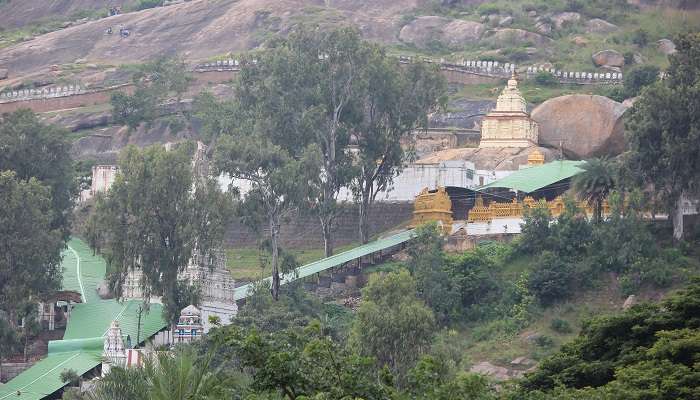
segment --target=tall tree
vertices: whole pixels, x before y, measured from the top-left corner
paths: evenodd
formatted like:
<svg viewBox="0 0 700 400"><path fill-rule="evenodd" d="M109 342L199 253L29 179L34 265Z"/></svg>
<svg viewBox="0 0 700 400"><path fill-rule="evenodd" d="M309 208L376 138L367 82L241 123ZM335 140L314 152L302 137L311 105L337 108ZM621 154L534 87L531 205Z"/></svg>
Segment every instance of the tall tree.
<svg viewBox="0 0 700 400"><path fill-rule="evenodd" d="M308 65L304 64L304 54L278 43L274 50L259 54L256 62L245 62L239 75L236 90L236 99L228 102L218 103L207 97L200 98L198 112L210 121L205 125L208 136L217 142L214 158L218 171L247 184L250 190L243 191L241 209L245 210L244 221L250 225L263 224L270 243L272 275L272 294L275 299L279 297L280 275L280 229L286 218L300 207L309 187L307 181L313 175L320 152L309 139L310 133L319 128L322 114L320 109L311 105L318 103L316 85L313 81L318 75L307 72L318 68L318 56Z"/></svg>
<svg viewBox="0 0 700 400"><path fill-rule="evenodd" d="M401 383L409 370L421 355L427 351L433 336L435 324L433 313L416 296L416 284L407 271L402 271L382 276L372 276L367 287L363 289L363 300L358 310L351 332L350 343L359 354L376 357L380 365L387 365Z"/></svg>
<svg viewBox="0 0 700 400"><path fill-rule="evenodd" d="M182 144L169 151L158 145L141 150L131 146L126 148L120 157L119 172L113 185L95 209L98 229L102 230L103 250L107 260L113 271L110 281L117 294L121 294L122 284L129 271L139 268L144 274L144 299L154 295L162 295L168 320L174 321L179 314L179 296L186 292L178 281L178 273L186 267L194 251L206 254L221 244L225 226L230 210L229 200L226 194L220 192L216 182L208 176L194 179L191 164L192 146Z"/></svg>
<svg viewBox="0 0 700 400"><path fill-rule="evenodd" d="M73 177L73 167L70 155L70 143L66 138L66 132L61 129L41 123L37 117L31 110L22 109L15 112L3 115L0 121L0 171L10 170L15 171L17 180L26 180L34 177L42 184L49 188L48 198L50 199L52 215L49 230L59 229L62 233L64 239L68 239L72 203L76 187Z"/></svg>
<svg viewBox="0 0 700 400"><path fill-rule="evenodd" d="M599 223L602 219L603 202L615 187L615 170L616 166L606 158L589 160L580 168L584 171L573 177L573 188L577 193L579 197L587 201L594 209L594 215L596 223Z"/></svg>
<svg viewBox="0 0 700 400"><path fill-rule="evenodd" d="M50 188L39 183L38 179L20 180L14 171L0 172L0 309L8 312L10 324L14 324L21 313L20 306L28 301L40 301L42 297L59 287L61 276L60 263L61 259L60 252L64 246L61 229L52 227L54 219Z"/></svg>
<svg viewBox="0 0 700 400"><path fill-rule="evenodd" d="M635 179L637 185L644 189L652 187L666 203L673 221L674 239L679 240L683 237L682 201L684 196L698 193L700 185L700 136L700 118L697 111L700 107L700 33L691 33L679 37L677 41L677 52L670 57L670 66L664 80L646 89L632 107L626 127L629 150L625 158L625 167Z"/></svg>
<svg viewBox="0 0 700 400"><path fill-rule="evenodd" d="M364 68L363 73L367 84L363 93L358 94L357 104L361 117L351 130L356 139L358 151L354 161L357 171L352 177L351 187L359 205L359 231L362 243L367 243L369 238L368 225L368 218L371 207L378 193L390 188L394 177L399 173L407 159L406 144L411 142L410 133L417 129L427 127L428 115L444 103L445 81L436 67L421 63L413 63L402 67L394 57L388 57L382 49L373 46L370 58Z"/></svg>

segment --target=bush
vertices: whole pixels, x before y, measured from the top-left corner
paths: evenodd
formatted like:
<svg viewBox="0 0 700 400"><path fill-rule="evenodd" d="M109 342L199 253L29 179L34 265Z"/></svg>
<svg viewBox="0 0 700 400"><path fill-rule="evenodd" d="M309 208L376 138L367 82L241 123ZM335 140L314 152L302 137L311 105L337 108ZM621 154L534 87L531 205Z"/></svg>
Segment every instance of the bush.
<svg viewBox="0 0 700 400"><path fill-rule="evenodd" d="M550 251L544 251L536 262L536 267L529 277L528 286L529 290L536 296L543 305L550 305L560 300L568 298L570 295L576 279L576 275L573 267L570 263L566 263L559 257Z"/></svg>
<svg viewBox="0 0 700 400"><path fill-rule="evenodd" d="M546 71L540 71L535 77L535 82L538 84L545 86L552 86L558 83L556 77L552 74Z"/></svg>
<svg viewBox="0 0 700 400"><path fill-rule="evenodd" d="M624 101L627 97L625 94L625 90L623 86L619 85L614 85L610 86L600 86L597 91L599 95L607 97L618 102Z"/></svg>
<svg viewBox="0 0 700 400"><path fill-rule="evenodd" d="M534 340L535 344L539 346L539 347L548 348L553 347L554 343L553 339L551 337L544 335L540 335L542 336L537 336Z"/></svg>
<svg viewBox="0 0 700 400"><path fill-rule="evenodd" d="M625 74L623 83L626 97L634 97L640 94L641 90L645 87L654 83L658 80L659 74L659 68L652 65L643 65L632 68Z"/></svg>
<svg viewBox="0 0 700 400"><path fill-rule="evenodd" d="M649 36L648 32L642 29L638 29L633 33L632 38L632 42L640 47L645 47L649 42Z"/></svg>
<svg viewBox="0 0 700 400"><path fill-rule="evenodd" d="M572 330L571 326L568 321L558 318L554 318L551 322L550 326L552 330L558 333L567 334L572 332Z"/></svg>
<svg viewBox="0 0 700 400"><path fill-rule="evenodd" d="M477 8L477 12L479 15L483 15L498 14L501 12L501 8L498 5L494 4L484 3L486 4L482 4Z"/></svg>
<svg viewBox="0 0 700 400"><path fill-rule="evenodd" d="M134 11L138 11L157 7L162 5L163 4L163 0L139 0L138 2L131 7Z"/></svg>

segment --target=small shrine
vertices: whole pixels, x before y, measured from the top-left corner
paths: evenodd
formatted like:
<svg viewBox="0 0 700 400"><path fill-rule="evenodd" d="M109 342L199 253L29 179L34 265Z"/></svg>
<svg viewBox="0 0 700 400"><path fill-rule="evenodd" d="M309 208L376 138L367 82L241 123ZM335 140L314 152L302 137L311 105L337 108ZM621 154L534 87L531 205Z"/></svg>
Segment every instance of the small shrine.
<svg viewBox="0 0 700 400"><path fill-rule="evenodd" d="M451 233L452 225L453 221L452 216L452 203L444 187L439 187L435 190L431 191L425 187L415 199L413 217L411 225L413 227L429 222L437 221L441 226L444 232L447 234Z"/></svg>
<svg viewBox="0 0 700 400"><path fill-rule="evenodd" d="M109 373L112 366L125 367L127 360L127 347L124 342L121 329L118 322L115 319L111 324L105 337L102 357L103 359L101 372L103 377Z"/></svg>
<svg viewBox="0 0 700 400"><path fill-rule="evenodd" d="M532 166L543 165L545 162L545 156L538 150L536 149L530 153L529 154L527 160L527 164L528 166Z"/></svg>
<svg viewBox="0 0 700 400"><path fill-rule="evenodd" d="M538 145L538 124L531 119L526 107L526 102L518 88L515 73L513 73L506 86L498 97L496 107L483 118L481 129L481 138L479 148L530 147Z"/></svg>
<svg viewBox="0 0 700 400"><path fill-rule="evenodd" d="M174 343L188 343L201 338L204 332L201 319L201 311L193 305L190 305L182 310L177 324L175 328L174 337Z"/></svg>

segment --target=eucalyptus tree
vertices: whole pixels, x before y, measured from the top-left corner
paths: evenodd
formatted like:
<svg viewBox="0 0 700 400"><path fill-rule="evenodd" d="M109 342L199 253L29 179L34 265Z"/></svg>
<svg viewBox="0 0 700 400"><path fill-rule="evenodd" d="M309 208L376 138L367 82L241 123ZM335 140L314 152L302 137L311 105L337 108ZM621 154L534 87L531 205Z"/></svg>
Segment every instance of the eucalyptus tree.
<svg viewBox="0 0 700 400"><path fill-rule="evenodd" d="M184 301L183 294L188 292L178 280L178 273L185 269L195 250L205 255L212 249L220 246L230 212L230 199L220 191L215 180L207 176L194 178L191 164L192 146L181 144L169 151L161 146L152 146L141 150L131 145L122 152L119 163L119 171L113 185L103 198L99 199L93 217L97 229L103 231L100 236L101 248L110 267L110 283L116 294L121 296L123 283L128 273L136 268L143 272L144 299L154 295L162 296L167 319L172 322L178 317Z"/></svg>
<svg viewBox="0 0 700 400"><path fill-rule="evenodd" d="M22 305L34 301L39 301L54 290L58 290L61 282L60 253L65 245L60 228L51 226L55 220L50 187L41 184L36 178L20 179L14 171L0 171L0 309L8 313L9 324L16 329L15 323L22 315Z"/></svg>
<svg viewBox="0 0 700 400"><path fill-rule="evenodd" d="M368 216L377 194L390 188L394 177L398 175L411 154L412 131L427 127L429 114L438 110L445 102L446 83L436 67L419 62L401 66L396 58L387 56L384 50L373 46L370 58L363 71L367 84L356 100L361 117L353 127L352 132L356 139L357 152L354 158L355 172L352 176L351 186L359 207L359 233L363 244L368 242Z"/></svg>
<svg viewBox="0 0 700 400"><path fill-rule="evenodd" d="M308 170L313 151L305 139L305 132L316 128L320 112L307 107L303 100L313 96L312 85L306 80L310 77L289 67L294 65L302 69L299 63L290 63L289 60L299 56L287 48L281 47L276 50L260 54L256 62L244 62L236 87L236 99L220 104L211 100L200 101L199 114L212 117L206 126L209 136L216 141L214 157L217 170L233 179L246 182L250 189L241 193L240 206L241 216L249 226L263 225L270 243L272 278L271 292L275 299L279 298L280 276L280 229L289 215L299 209L307 189Z"/></svg>
<svg viewBox="0 0 700 400"><path fill-rule="evenodd" d="M74 168L70 153L71 145L64 130L41 122L35 113L28 109L21 109L15 112L3 115L0 119L0 171L10 170L15 172L17 179L26 181L35 178L50 189L48 194L52 210L49 230L58 229L62 232L64 241L68 239L73 201L77 186L74 177Z"/></svg>

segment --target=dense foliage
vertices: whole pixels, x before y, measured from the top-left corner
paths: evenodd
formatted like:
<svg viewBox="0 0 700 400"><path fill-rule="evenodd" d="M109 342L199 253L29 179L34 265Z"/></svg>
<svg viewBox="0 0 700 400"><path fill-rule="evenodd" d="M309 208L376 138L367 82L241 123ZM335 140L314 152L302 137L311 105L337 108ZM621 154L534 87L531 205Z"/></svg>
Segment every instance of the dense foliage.
<svg viewBox="0 0 700 400"><path fill-rule="evenodd" d="M696 399L700 394L700 370L698 364L700 352L700 279L696 278L687 288L668 298L660 304L645 304L634 307L619 315L594 318L586 324L578 338L563 347L561 351L542 362L537 371L527 377L522 383L521 391L551 391L558 387L573 389L569 395L579 394L581 398L669 399ZM585 387L597 388L592 390Z"/></svg>
<svg viewBox="0 0 700 400"><path fill-rule="evenodd" d="M652 186L655 195L661 199L672 217L674 226L674 237L678 240L683 239L682 196L695 194L699 191L700 180L697 172L700 168L700 123L697 117L697 111L700 106L700 34L693 33L677 38L677 52L670 57L670 66L666 74L666 78L645 90L630 111L630 115L626 125L627 139L630 150L624 156L625 166L631 181L627 185L634 185L645 190Z"/></svg>
<svg viewBox="0 0 700 400"><path fill-rule="evenodd" d="M162 296L168 320L176 320L180 310L195 300L186 284L178 281L178 273L185 268L195 251L205 255L221 244L226 222L230 213L230 202L228 196L220 191L215 180L209 177L194 176L191 165L193 145L182 144L169 151L160 146L149 147L142 150L128 146L121 155L117 177L111 189L105 196L98 199L92 219L96 228L92 231L96 236L90 238L91 245L102 250L112 271L109 277L112 288L120 296L123 282L130 270L140 269L144 274L143 288L146 299L152 294Z"/></svg>

